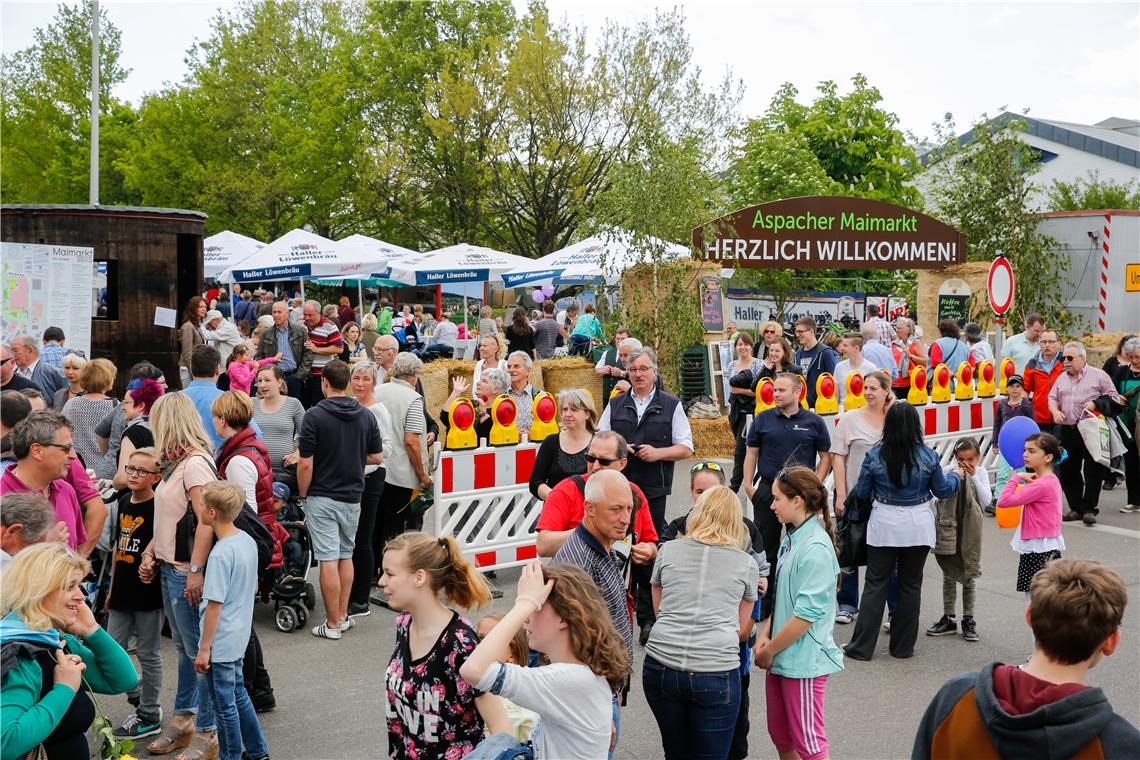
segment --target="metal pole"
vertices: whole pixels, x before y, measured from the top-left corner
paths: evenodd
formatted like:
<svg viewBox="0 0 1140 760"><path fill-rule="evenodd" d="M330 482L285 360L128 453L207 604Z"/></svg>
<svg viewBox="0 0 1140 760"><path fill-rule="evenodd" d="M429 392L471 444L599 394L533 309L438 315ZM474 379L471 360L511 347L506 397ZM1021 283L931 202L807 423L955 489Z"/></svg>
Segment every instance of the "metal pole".
<svg viewBox="0 0 1140 760"><path fill-rule="evenodd" d="M305 300L304 280L303 277L299 279L302 302L303 304Z"/></svg>
<svg viewBox="0 0 1140 760"><path fill-rule="evenodd" d="M99 201L99 121L100 107L99 34L99 2L93 2L91 29L92 39L92 54L90 111L91 133L89 201L91 205L98 205Z"/></svg>
<svg viewBox="0 0 1140 760"><path fill-rule="evenodd" d="M360 319L362 319L364 312L365 314L363 295L363 281L358 279L358 304L360 308L361 315Z"/></svg>

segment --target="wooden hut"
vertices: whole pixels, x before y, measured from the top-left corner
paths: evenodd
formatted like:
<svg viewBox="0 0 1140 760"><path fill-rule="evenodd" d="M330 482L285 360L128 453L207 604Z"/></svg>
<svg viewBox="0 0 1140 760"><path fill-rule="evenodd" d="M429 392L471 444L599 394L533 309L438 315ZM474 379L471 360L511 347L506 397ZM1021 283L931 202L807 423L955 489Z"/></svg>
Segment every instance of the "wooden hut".
<svg viewBox="0 0 1140 760"><path fill-rule="evenodd" d="M96 266L107 273L106 313L92 319L92 355L111 359L119 369L116 391L122 392L130 366L146 358L162 368L172 389L179 387L177 329L155 326L155 307L175 308L180 313L190 297L201 293L203 278L203 244L206 216L203 212L177 209L64 205L5 205L0 208L0 236L5 242L93 247Z"/></svg>

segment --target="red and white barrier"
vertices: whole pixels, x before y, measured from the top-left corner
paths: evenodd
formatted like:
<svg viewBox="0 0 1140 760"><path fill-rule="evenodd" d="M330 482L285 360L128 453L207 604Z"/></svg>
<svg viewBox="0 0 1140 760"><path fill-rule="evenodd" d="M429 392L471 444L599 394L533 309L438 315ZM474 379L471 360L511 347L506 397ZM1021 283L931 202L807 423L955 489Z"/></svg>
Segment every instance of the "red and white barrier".
<svg viewBox="0 0 1140 760"><path fill-rule="evenodd" d="M435 471L436 496L432 511L432 528L435 536L450 535L455 537L464 553L483 572L522 564L537 557L535 526L543 504L531 495L528 484L539 444L524 442L519 445L440 452Z"/></svg>

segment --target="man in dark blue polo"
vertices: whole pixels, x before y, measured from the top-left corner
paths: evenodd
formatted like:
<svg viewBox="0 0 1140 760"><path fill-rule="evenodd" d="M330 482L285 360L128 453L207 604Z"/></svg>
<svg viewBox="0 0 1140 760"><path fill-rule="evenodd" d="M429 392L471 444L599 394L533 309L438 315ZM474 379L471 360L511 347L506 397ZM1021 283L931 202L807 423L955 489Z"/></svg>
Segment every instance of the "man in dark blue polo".
<svg viewBox="0 0 1140 760"><path fill-rule="evenodd" d="M814 468L821 479L829 471L831 458L828 424L817 414L800 406L800 396L803 379L797 374L786 372L778 375L774 383L774 408L763 411L755 417L747 435L747 452L744 464L744 487L754 507L754 521L759 529L770 566L775 568L781 527L772 510L772 483L783 468L796 464ZM764 597L765 615L769 613L774 595L770 590ZM776 581L772 572L769 583L771 587Z"/></svg>

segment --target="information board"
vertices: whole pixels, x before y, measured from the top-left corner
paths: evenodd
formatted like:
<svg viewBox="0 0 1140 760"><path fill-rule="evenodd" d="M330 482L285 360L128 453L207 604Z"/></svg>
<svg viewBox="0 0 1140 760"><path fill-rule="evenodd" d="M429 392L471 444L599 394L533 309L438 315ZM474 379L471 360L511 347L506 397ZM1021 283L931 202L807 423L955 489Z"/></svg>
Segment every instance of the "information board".
<svg viewBox="0 0 1140 760"><path fill-rule="evenodd" d="M699 284L702 316L705 332L722 332L725 326L721 284L719 276L700 277Z"/></svg>
<svg viewBox="0 0 1140 760"><path fill-rule="evenodd" d="M91 355L91 321L98 295L95 285L93 248L52 245L23 244L3 242L0 246L0 330L4 343L9 343L16 335L27 334L39 339L48 326L60 327L65 333L67 346Z"/></svg>

